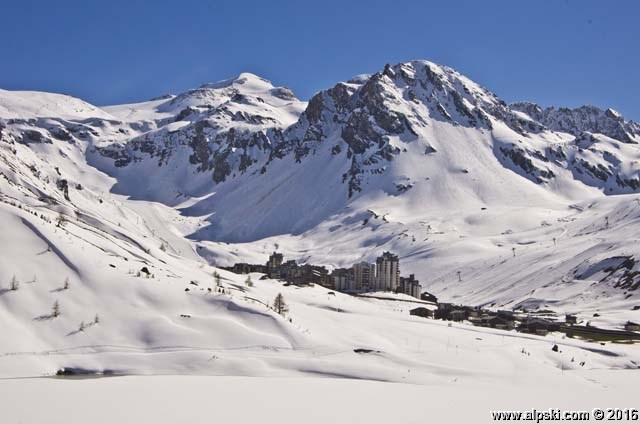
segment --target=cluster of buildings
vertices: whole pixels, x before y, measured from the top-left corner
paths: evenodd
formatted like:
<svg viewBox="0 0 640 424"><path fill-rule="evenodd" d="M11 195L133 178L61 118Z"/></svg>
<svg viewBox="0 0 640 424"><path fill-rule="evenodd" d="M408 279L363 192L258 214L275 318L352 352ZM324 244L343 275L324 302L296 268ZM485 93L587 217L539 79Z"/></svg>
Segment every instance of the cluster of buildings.
<svg viewBox="0 0 640 424"><path fill-rule="evenodd" d="M571 337L576 336L593 340L640 340L640 325L632 322L627 322L622 330L606 329L595 327L589 324L579 326L577 315L566 314L564 322L557 320L555 314L551 311L525 311L517 312L509 310L503 310L493 311L480 308L449 303L440 303L436 301L437 309L433 310L422 307L411 310L409 314L425 317L453 321L467 321L476 326L507 330L514 330L525 333L541 335L545 335L551 332L562 332ZM427 300L423 295L423 300Z"/></svg>
<svg viewBox="0 0 640 424"><path fill-rule="evenodd" d="M339 268L334 270L331 274L333 281L334 288L339 291L355 293L382 291L389 291L399 293L403 293L420 299L422 287L413 274L408 277L404 277L400 276L399 258L390 252L384 252L381 256L377 258L375 263L362 262L354 264L349 268Z"/></svg>
<svg viewBox="0 0 640 424"><path fill-rule="evenodd" d="M437 308L433 313L433 318L438 319L454 321L468 321L476 326L486 327L507 330L511 330L515 329L520 332L542 335L552 331L560 331L561 325L545 312L543 314L529 313L519 313L509 310L503 310L493 311L475 307L460 305L456 305L449 303L438 303ZM565 325L571 325L576 324L576 317L568 314L565 318Z"/></svg>
<svg viewBox="0 0 640 424"><path fill-rule="evenodd" d="M477 307L438 302L435 296L427 292L422 292L422 286L412 273L408 278L400 276L399 257L391 252L384 252L374 263L364 262L357 263L348 268L337 268L330 272L323 266L308 264L298 265L295 260L284 261L282 253L274 252L265 264L238 263L225 269L236 273L244 274L256 272L265 274L264 278L279 279L295 285L318 284L330 289L353 294L383 291L407 294L436 306L436 310L425 307L420 307L410 310L410 314L425 317L453 321L467 321L476 326L507 330L514 330L526 333L541 335L557 331L566 333L570 337L577 336L594 340L640 340L640 323L626 322L624 330L601 329L590 325L579 325L576 315L566 315L564 322L558 321L552 311L518 312L507 310L493 311Z"/></svg>
<svg viewBox="0 0 640 424"><path fill-rule="evenodd" d="M364 262L357 263L348 268L337 268L330 272L323 266L308 264L298 265L295 260L284 261L284 256L280 253L274 252L269 258L265 265L242 263L237 263L232 267L225 268L233 272L244 274L254 272L265 273L269 278L285 280L289 283L298 285L311 284L318 284L334 290L350 293L361 293L379 291L388 291L406 294L420 299L422 286L412 273L409 277L400 277L399 257L391 252L384 252L374 263Z"/></svg>

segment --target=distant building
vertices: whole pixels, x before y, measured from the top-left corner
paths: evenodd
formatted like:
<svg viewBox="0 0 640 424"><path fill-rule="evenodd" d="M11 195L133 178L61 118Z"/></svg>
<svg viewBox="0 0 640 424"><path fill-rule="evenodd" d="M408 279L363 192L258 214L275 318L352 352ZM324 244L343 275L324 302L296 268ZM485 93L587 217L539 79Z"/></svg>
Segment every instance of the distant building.
<svg viewBox="0 0 640 424"><path fill-rule="evenodd" d="M230 267L224 267L222 268L237 274L262 273L266 273L267 271L265 265L255 264L241 263L237 263Z"/></svg>
<svg viewBox="0 0 640 424"><path fill-rule="evenodd" d="M481 319L472 321L474 325L482 326L487 327L506 330L511 330L515 328L515 320L508 318L495 315L496 316L491 316L485 317Z"/></svg>
<svg viewBox="0 0 640 424"><path fill-rule="evenodd" d="M267 268L278 268L283 262L283 254L275 252L269 257L267 264Z"/></svg>
<svg viewBox="0 0 640 424"><path fill-rule="evenodd" d="M546 335L548 332L557 331L560 329L560 325L558 323L548 320L540 318L536 318L528 317L517 327L518 331L522 332L535 334L540 335Z"/></svg>
<svg viewBox="0 0 640 424"><path fill-rule="evenodd" d="M324 266L317 266L309 264L303 264L305 265L298 266L290 272L286 279L287 282L298 285L318 284L331 289L334 289L334 285L333 280Z"/></svg>
<svg viewBox="0 0 640 424"><path fill-rule="evenodd" d="M640 324L631 321L627 321L627 322L625 325L625 330L628 331L640 331Z"/></svg>
<svg viewBox="0 0 640 424"><path fill-rule="evenodd" d="M251 265L247 263L237 263L232 267L230 269L231 271L238 274L247 274L251 272Z"/></svg>
<svg viewBox="0 0 640 424"><path fill-rule="evenodd" d="M433 311L427 308L423 307L420 307L410 310L410 315L418 316L426 318L432 318L433 316Z"/></svg>
<svg viewBox="0 0 640 424"><path fill-rule="evenodd" d="M513 311L509 310L498 310L497 312L497 316L503 319L510 320L514 320L515 314Z"/></svg>
<svg viewBox="0 0 640 424"><path fill-rule="evenodd" d="M455 309L455 305L451 303L438 303L437 305L437 309L434 316L436 319L440 319L445 320L449 319L449 314Z"/></svg>
<svg viewBox="0 0 640 424"><path fill-rule="evenodd" d="M353 276L354 284L353 290L358 292L365 291L375 291L375 266L367 262L359 262L361 263L354 264L352 268L353 272Z"/></svg>
<svg viewBox="0 0 640 424"><path fill-rule="evenodd" d="M342 268L338 268L333 271L331 275L333 282L334 288L338 291L349 292L355 291L354 276L353 269Z"/></svg>
<svg viewBox="0 0 640 424"><path fill-rule="evenodd" d="M294 260L290 260L285 262L280 265L279 270L279 274L280 278L281 278L288 281L291 277L295 275L298 267L297 262Z"/></svg>
<svg viewBox="0 0 640 424"><path fill-rule="evenodd" d="M458 309L451 311L449 314L449 319L453 321L462 321L466 319L467 317L467 311L462 309Z"/></svg>
<svg viewBox="0 0 640 424"><path fill-rule="evenodd" d="M274 252L269 258L266 264L267 272L271 278L281 278L280 271L280 267L283 262L283 254Z"/></svg>
<svg viewBox="0 0 640 424"><path fill-rule="evenodd" d="M577 316L575 315L566 314L565 317L565 323L568 324L573 325L577 324Z"/></svg>
<svg viewBox="0 0 640 424"><path fill-rule="evenodd" d="M420 295L420 299L424 301L435 303L437 303L437 297L434 295L430 293L426 292L422 292Z"/></svg>
<svg viewBox="0 0 640 424"><path fill-rule="evenodd" d="M399 288L400 280L399 259L397 255L395 255L390 252L384 252L383 255L376 259L376 275L375 279L376 283L375 286L376 290L385 291L395 291Z"/></svg>
<svg viewBox="0 0 640 424"><path fill-rule="evenodd" d="M421 291L422 287L416 279L414 274L410 274L409 278L400 277L399 287L398 288L398 292L406 294L413 297L420 298Z"/></svg>

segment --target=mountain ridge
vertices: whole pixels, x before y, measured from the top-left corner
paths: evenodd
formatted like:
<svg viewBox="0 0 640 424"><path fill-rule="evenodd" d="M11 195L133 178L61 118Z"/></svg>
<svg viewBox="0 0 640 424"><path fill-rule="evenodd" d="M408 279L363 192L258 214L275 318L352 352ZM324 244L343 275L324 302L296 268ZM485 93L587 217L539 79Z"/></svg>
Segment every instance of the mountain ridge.
<svg viewBox="0 0 640 424"><path fill-rule="evenodd" d="M377 73L359 76L318 93L307 103L299 100L289 91L250 73L146 102L107 107L105 112L74 103L56 116L39 116L35 113L42 104L55 111L58 97L37 100L23 115L0 117L0 161L8 186L1 190L15 198L26 195L31 203L84 216L88 207L95 212L109 195L125 196L135 205L157 202L177 213L175 235L164 235L169 247L221 265L252 259L277 247L295 259L340 266L375 257L381 249L398 251L406 269L422 280L425 288L452 298L472 299L474 303L516 305L533 289L545 300L568 274L585 266L575 262L584 248L603 259L637 254L614 228L600 227L605 217L620 215L623 223L635 219L628 206L640 190L640 173L637 125L611 110L589 108L567 109L542 108L530 103L509 104L455 70L424 60L386 66ZM560 271L542 271L517 281L496 270L513 247L546 266L552 260L545 254L549 242L563 234L571 239L572 253ZM474 286L454 285L456 268L476 268ZM604 233L602 237L587 236L578 228L566 224L575 219ZM617 299L622 294L609 275L605 280L607 296ZM594 282L581 271L576 289ZM479 290L492 284L488 276L498 278L500 290ZM570 304L576 291L567 290L560 301ZM586 211L576 216L574 205Z"/></svg>

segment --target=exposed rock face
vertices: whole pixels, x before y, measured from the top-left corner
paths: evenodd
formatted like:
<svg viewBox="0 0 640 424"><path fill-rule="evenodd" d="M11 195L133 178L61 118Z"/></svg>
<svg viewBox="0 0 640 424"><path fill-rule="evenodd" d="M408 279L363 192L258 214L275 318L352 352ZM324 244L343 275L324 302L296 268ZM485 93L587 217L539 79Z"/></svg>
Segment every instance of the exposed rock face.
<svg viewBox="0 0 640 424"><path fill-rule="evenodd" d="M582 132L599 133L626 143L637 143L635 138L640 136L640 125L632 121L627 121L617 112L612 109L603 110L593 106L584 106L574 109L549 107L544 109L535 103L519 102L510 105L511 109L523 112L549 129L555 131L568 133L578 137Z"/></svg>
<svg viewBox="0 0 640 424"><path fill-rule="evenodd" d="M343 181L348 184L349 197L361 190L363 173L384 173L385 163L402 152L393 142L394 136L404 141L419 138L419 129L428 126L430 119L449 122L455 125L488 129L492 128L490 114L509 115L506 106L496 96L449 68L443 67L424 61L416 61L393 66L387 65L384 70L373 75L337 85L314 96L299 121L285 132L284 143L281 150L294 152L298 161L314 151L318 144L329 138L339 140L333 152L344 152L350 163L349 171L343 175Z"/></svg>
<svg viewBox="0 0 640 424"><path fill-rule="evenodd" d="M69 194L69 185L67 180L65 179L58 179L56 183L57 187L63 194L65 199L69 201L70 201Z"/></svg>
<svg viewBox="0 0 640 424"><path fill-rule="evenodd" d="M273 87L269 82L251 74L243 74L237 78L219 83L207 84L169 99L156 108L162 111L180 111L172 118L166 118L156 121L157 129L133 138L125 145L115 145L97 149L102 155L117 159L116 166L125 166L129 163L141 160L146 156L158 159L158 166L167 166L172 158L184 149L188 149L188 162L199 172L210 172L213 183L221 183L231 175L244 173L253 164L259 163L266 164L274 155L273 142L281 138L281 130L293 122L304 107L304 103L297 100L289 89L282 87Z"/></svg>
<svg viewBox="0 0 640 424"><path fill-rule="evenodd" d="M499 148L500 152L522 171L526 177L537 183L542 183L547 181L556 175L544 165L545 162L549 162L549 159L538 151L526 150L513 144L510 148L504 147ZM533 163L535 159L537 163L543 162L542 166L537 166Z"/></svg>
<svg viewBox="0 0 640 424"><path fill-rule="evenodd" d="M343 163L338 174L344 186L344 196L349 198L362 191L370 179L387 172L390 162L407 151L407 143L419 141L424 156L438 157L439 153L427 141L427 132L437 124L478 131L492 135L505 126L521 137L518 142L493 136L493 154L505 166L537 184L549 184L561 174L571 173L573 179L611 194L640 191L640 167L628 158L637 156L631 146L640 141L640 126L610 109L604 110L589 106L572 109L543 108L535 104L522 102L508 105L494 94L450 68L425 61L413 61L390 66L372 75L360 76L318 93L306 104L296 99L292 92L251 74L242 74L236 78L199 87L177 95L162 96L144 104L133 105L121 121L103 115L81 119L4 119L2 138L30 145L44 145L58 142L88 144L87 153L95 152L118 168L126 169L152 161L159 171L189 167L191 173L208 176L212 186L226 182L244 174L265 174L276 161L289 158L301 165L321 151L329 150L332 158ZM128 119L144 107L151 111L139 119Z"/></svg>

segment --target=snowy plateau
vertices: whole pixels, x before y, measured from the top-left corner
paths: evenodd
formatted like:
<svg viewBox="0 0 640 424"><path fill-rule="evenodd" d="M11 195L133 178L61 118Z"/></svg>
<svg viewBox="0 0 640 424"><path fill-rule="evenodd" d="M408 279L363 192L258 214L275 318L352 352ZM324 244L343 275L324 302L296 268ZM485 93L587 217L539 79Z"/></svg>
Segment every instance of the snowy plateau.
<svg viewBox="0 0 640 424"><path fill-rule="evenodd" d="M210 423L214 422L345 423L491 422L490 410L639 408L640 350L637 344L569 337L562 333L528 334L409 315L423 301L395 293L359 298L322 287L287 285L259 274L241 275L221 269L239 262L264 263L274 250L289 259L336 268L374 259L387 250L399 255L402 275L413 274L439 301L498 310L552 311L559 317L569 314L590 326L614 330L640 318L640 126L611 109L546 107L524 102L510 104L453 69L423 60L386 66L375 74L358 76L301 101L289 90L250 73L140 103L99 107L60 93L0 91L0 423ZM280 293L290 309L284 317L270 307Z"/></svg>

